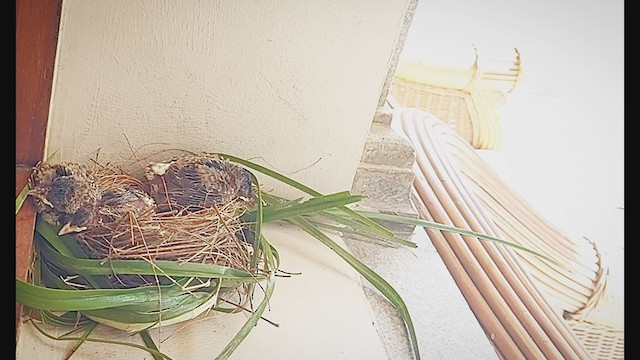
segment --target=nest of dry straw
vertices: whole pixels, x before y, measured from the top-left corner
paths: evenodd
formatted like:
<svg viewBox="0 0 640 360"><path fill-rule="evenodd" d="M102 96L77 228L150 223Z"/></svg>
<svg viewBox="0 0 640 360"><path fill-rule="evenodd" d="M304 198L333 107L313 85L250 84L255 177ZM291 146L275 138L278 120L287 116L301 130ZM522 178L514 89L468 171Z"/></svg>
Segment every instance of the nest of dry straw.
<svg viewBox="0 0 640 360"><path fill-rule="evenodd" d="M159 260L164 260L218 265L255 273L259 269L251 269L251 225L243 220L243 216L248 209L246 202L233 200L223 204L199 208L193 211L180 210L159 204L140 214L130 213L110 221L97 221L86 230L74 235L79 244L89 258L103 260L144 260L152 263ZM137 177L118 166L111 164L100 164L96 162L94 168L97 186L104 193L124 188L135 188L151 194L149 182ZM155 276L145 275L111 275L113 287L135 287L157 283L169 283L161 273ZM172 194L164 193L169 199Z"/></svg>

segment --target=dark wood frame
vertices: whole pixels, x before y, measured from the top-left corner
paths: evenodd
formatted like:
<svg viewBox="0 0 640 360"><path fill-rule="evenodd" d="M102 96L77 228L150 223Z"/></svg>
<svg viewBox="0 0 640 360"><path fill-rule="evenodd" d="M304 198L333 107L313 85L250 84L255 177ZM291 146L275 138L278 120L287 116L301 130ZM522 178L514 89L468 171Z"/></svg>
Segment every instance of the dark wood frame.
<svg viewBox="0 0 640 360"><path fill-rule="evenodd" d="M43 159L55 62L62 0L16 0L16 147L16 196L28 181L32 166ZM35 210L32 203L27 201L16 215L16 259L15 266L17 279L26 280L30 257L35 220ZM16 340L17 342L22 307L16 303Z"/></svg>

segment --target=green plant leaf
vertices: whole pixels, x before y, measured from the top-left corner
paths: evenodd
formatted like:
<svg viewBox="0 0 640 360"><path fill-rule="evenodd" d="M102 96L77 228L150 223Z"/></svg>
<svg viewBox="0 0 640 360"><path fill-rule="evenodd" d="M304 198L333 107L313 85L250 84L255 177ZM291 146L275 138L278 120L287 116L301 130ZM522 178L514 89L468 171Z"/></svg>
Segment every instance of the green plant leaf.
<svg viewBox="0 0 640 360"><path fill-rule="evenodd" d="M98 323L92 322L84 326L85 333L84 331L84 333L73 347L69 351L64 358L66 360L70 359L71 357L77 350L86 340L96 327Z"/></svg>
<svg viewBox="0 0 640 360"><path fill-rule="evenodd" d="M258 240L262 237L263 217L263 206L262 193L260 185L257 179L252 172L252 181L256 187L257 207L254 213L253 220L250 214L244 215L249 218L249 222L253 221L255 224L255 237L253 247L253 251L251 261L251 268L256 270L259 259L259 255L261 252L261 248L260 250L261 242Z"/></svg>
<svg viewBox="0 0 640 360"><path fill-rule="evenodd" d="M284 175L260 165L253 162L230 155L221 153L214 153L223 158L250 168L255 170L263 174L273 178L314 197L318 197L323 195L315 190L288 177ZM353 217L357 221L369 226L377 231L382 235L393 238L395 234L372 220L345 206L340 206L339 210L348 215Z"/></svg>
<svg viewBox="0 0 640 360"><path fill-rule="evenodd" d="M229 357L237 348L255 326L262 316L267 307L269 301L272 295L275 285L273 271L267 282L264 297L261 302L253 313L239 331L215 359L218 360L224 360L229 358Z"/></svg>
<svg viewBox="0 0 640 360"><path fill-rule="evenodd" d="M152 338L148 330L145 330L140 332L141 337L147 347L156 351L159 352L159 350ZM152 353L150 354L153 356L154 360L162 360L163 358L161 355Z"/></svg>
<svg viewBox="0 0 640 360"><path fill-rule="evenodd" d="M555 260L545 255L515 243L510 242L502 239L461 228L441 224L419 219L404 217L396 215L362 211L361 214L370 218L395 222L415 225L449 232L453 232L478 238L483 240L487 240L503 244L534 255L544 259L558 266L563 266Z"/></svg>
<svg viewBox="0 0 640 360"><path fill-rule="evenodd" d="M414 248L418 246L414 242L397 237L389 238L381 235L377 232L361 222L354 221L344 215L335 213L330 211L321 211L317 217L311 217L306 219L319 226L346 233L354 234L382 241L396 245L400 245ZM340 224L341 226L332 225L327 222L327 220Z"/></svg>
<svg viewBox="0 0 640 360"><path fill-rule="evenodd" d="M416 243L400 238L385 228L385 231L378 230L383 226L374 222L377 226L370 226L370 218L367 223L360 220L365 217L350 209L346 214L344 210L337 208L327 208L316 213L302 214L311 222L322 226L329 229L352 233L382 241L390 244L403 246L416 247ZM285 199L271 194L264 194L263 197L269 205L267 208L274 211L283 208L292 206L294 202ZM346 226L339 229L334 225L329 222L334 222ZM358 216L354 216L351 212L355 213Z"/></svg>
<svg viewBox="0 0 640 360"><path fill-rule="evenodd" d="M57 266L73 273L85 275L101 275L124 274L153 275L157 273L168 276L185 277L220 278L250 281L257 277L245 271L229 267L211 264L172 261L168 260L156 260L152 263L144 260L106 260L80 259L60 254L47 246L43 246L41 251L43 257Z"/></svg>
<svg viewBox="0 0 640 360"><path fill-rule="evenodd" d="M80 290L52 289L30 284L16 278L16 301L32 308L49 310L54 311L78 311L113 308L130 304L152 302L158 302L163 297L175 296L184 292L178 285L171 285L163 286L162 295L159 294L158 288L153 286L127 289L94 289Z"/></svg>
<svg viewBox="0 0 640 360"><path fill-rule="evenodd" d="M26 198L30 189L29 184L26 184L18 195L16 199L16 214L18 213Z"/></svg>
<svg viewBox="0 0 640 360"><path fill-rule="evenodd" d="M67 234L60 236L57 234L62 226L55 227L52 225L38 218L35 227L36 231L60 254L71 257L75 257L86 258L86 255L76 246L76 242L72 235Z"/></svg>
<svg viewBox="0 0 640 360"><path fill-rule="evenodd" d="M150 354L159 356L159 358L168 360L172 360L169 356L154 349L144 346L133 343L110 340L90 338L91 337L73 337L61 336L57 337L49 334L41 328L33 321L32 322L33 327L46 337L53 340L62 341L77 341L103 343L126 346L139 349L150 353Z"/></svg>
<svg viewBox="0 0 640 360"><path fill-rule="evenodd" d="M315 214L323 210L330 209L357 202L361 200L361 196L352 195L348 192L342 192L333 194L316 197L307 200L296 204L288 204L284 207L268 206L263 209L263 222L273 222L287 219L294 216L298 216ZM248 221L255 221L255 212L250 212L246 216Z"/></svg>
<svg viewBox="0 0 640 360"><path fill-rule="evenodd" d="M402 298L390 284L371 269L336 243L320 230L311 223L301 217L288 220L317 239L332 250L349 264L387 298L400 314L405 323L410 338L410 342L416 359L420 359L419 350L414 327L408 310Z"/></svg>

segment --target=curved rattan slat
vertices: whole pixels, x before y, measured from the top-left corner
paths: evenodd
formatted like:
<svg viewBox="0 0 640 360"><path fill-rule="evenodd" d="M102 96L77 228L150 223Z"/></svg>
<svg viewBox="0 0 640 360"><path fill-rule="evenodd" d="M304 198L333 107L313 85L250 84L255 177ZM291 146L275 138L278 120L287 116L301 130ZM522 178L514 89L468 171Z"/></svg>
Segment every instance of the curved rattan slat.
<svg viewBox="0 0 640 360"><path fill-rule="evenodd" d="M417 160L414 169L416 176L414 187L419 210L424 218L504 238L548 255L561 263L561 267L524 252L452 233L426 230L476 316L503 358L555 358L574 359L601 358L600 353L623 354L624 333L613 328L587 326L589 312L598 306L606 288L606 267L593 243L575 241L545 219L503 183L500 179L461 136L435 117L417 109L400 108L395 115L405 133L416 149ZM590 334L585 328L603 332Z"/></svg>
<svg viewBox="0 0 640 360"><path fill-rule="evenodd" d="M573 344L563 337L557 336L556 331L529 293L533 288L523 284L522 278L517 276L517 270L507 266L510 262L506 257L508 253L498 249L495 244L451 233L444 233L445 243L441 242L437 248L442 249L448 247L459 260L472 282L459 285L463 288L476 287L481 296L468 301L473 309L488 307L491 312L476 312L482 323L488 318L496 317L498 321L487 333L492 334L499 329L509 337L521 353L519 354L501 343L496 342L499 352L506 358L552 359L571 358L587 358L586 354L574 340ZM469 229L498 236L495 229L484 215L470 191L466 187L452 163L448 159L443 144L430 137L438 131L424 129L425 122L413 121L414 127L404 126L405 131L417 147L417 171L419 178L416 184L416 188L428 205L427 210L435 221ZM492 340L505 340L492 336ZM439 123L443 128L450 129Z"/></svg>
<svg viewBox="0 0 640 360"><path fill-rule="evenodd" d="M603 279L602 275L605 270L601 267L600 255L589 241L577 243L558 228L552 225L500 180L497 174L472 150L464 144L449 147L449 154L460 167L476 195L483 199L484 207L507 239L536 250L558 260L565 268L554 265L537 257L522 254L521 258L533 275L542 285L544 291L555 293L557 297L564 296L573 300L573 307L562 307L562 312L567 311L571 313L578 311L595 302L603 286Z"/></svg>

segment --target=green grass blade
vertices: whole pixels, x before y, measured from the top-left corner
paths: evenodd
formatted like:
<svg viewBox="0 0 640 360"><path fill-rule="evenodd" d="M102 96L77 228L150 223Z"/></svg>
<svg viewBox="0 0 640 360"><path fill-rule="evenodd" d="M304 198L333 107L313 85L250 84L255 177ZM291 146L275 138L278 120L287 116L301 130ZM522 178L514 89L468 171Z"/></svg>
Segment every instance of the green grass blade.
<svg viewBox="0 0 640 360"><path fill-rule="evenodd" d="M365 216L375 219L384 220L394 222L415 225L439 230L453 232L503 244L534 255L544 259L556 265L563 266L555 260L545 255L515 243L510 242L502 239L461 228L441 224L428 221L422 219L410 218L395 215L364 211L360 212Z"/></svg>
<svg viewBox="0 0 640 360"><path fill-rule="evenodd" d="M153 323L158 321L160 312L161 318L167 320L191 311L206 302L212 296L209 288L202 288L197 292L186 292L177 294L173 296L163 296L161 304L156 302L148 303L143 303L123 304L116 308L99 309L95 310L84 310L82 313L94 319L101 319L130 324L137 323ZM55 275L45 266L43 268L43 276L47 281L58 289L77 291L81 291L69 285Z"/></svg>
<svg viewBox="0 0 640 360"><path fill-rule="evenodd" d="M82 326L95 322L85 317L80 315L76 312L66 312L62 315L58 315L50 311L44 310L39 310L42 321L49 324L53 324L61 326Z"/></svg>
<svg viewBox="0 0 640 360"><path fill-rule="evenodd" d="M265 310L272 295L275 285L273 271L270 277L267 281L264 297L256 309L239 331L215 359L218 360L223 360L228 359L230 355L234 352L241 343L247 336L261 318Z"/></svg>
<svg viewBox="0 0 640 360"><path fill-rule="evenodd" d="M69 351L64 358L66 360L70 359L71 357L77 350L86 340L96 327L97 323L93 322L86 325L85 326L86 328L84 333L77 342Z"/></svg>
<svg viewBox="0 0 640 360"><path fill-rule="evenodd" d="M212 294L200 292L197 293L185 294L164 299L162 303L162 309L158 309L158 303L141 303L129 306L125 305L115 308L82 311L87 317L98 320L107 320L114 322L125 324L147 324L150 326L162 320L164 322L192 311L211 299Z"/></svg>
<svg viewBox="0 0 640 360"><path fill-rule="evenodd" d="M275 272L279 267L279 258L275 249L265 237L261 236L260 240L263 248L263 251L267 267L270 271Z"/></svg>
<svg viewBox="0 0 640 360"><path fill-rule="evenodd" d="M334 208L360 201L363 197L352 195L348 192L342 192L313 198L297 204L291 204L284 207L275 207L268 206L263 209L263 220L265 223L283 220L294 216L298 216L315 214L323 210ZM255 220L255 212L249 212L246 216L247 220L251 221Z"/></svg>
<svg viewBox="0 0 640 360"><path fill-rule="evenodd" d="M68 256L73 256L82 258L86 258L86 256L71 235L65 235L61 237L57 235L58 230L54 227L42 220L38 218L36 225L37 232L34 237L34 247L38 253L39 256L42 256L42 249L48 246L52 246L59 252ZM109 283L106 279L99 277L94 277L88 274L81 277L86 280L86 282L94 288L109 288L111 287Z"/></svg>
<svg viewBox="0 0 640 360"><path fill-rule="evenodd" d="M147 347L156 351L159 352L159 350L152 338L148 330L143 330L145 331L140 332L140 335L143 340L143 341ZM161 360L164 358L158 354L152 354L154 353L150 354L153 356L154 360Z"/></svg>
<svg viewBox="0 0 640 360"><path fill-rule="evenodd" d="M157 311L155 309L157 305L152 303L127 306L127 308L135 306L137 307L146 306L153 309L150 311L131 311L130 309L124 310L125 306L119 308L85 311L86 316L96 321L115 328L123 330L129 333L135 333L165 324L165 326L180 323L193 319L212 308L215 304L217 300L218 287L211 293L204 293L200 292L191 294L189 297L183 297L183 300L188 300L177 305Z"/></svg>
<svg viewBox="0 0 640 360"><path fill-rule="evenodd" d="M153 286L128 289L96 289L80 290L52 289L34 285L16 279L16 301L32 308L56 311L77 311L101 309L118 307L129 304L152 302L158 302L161 298L175 296L183 292L178 285L173 285L163 286L162 295L159 294L158 287Z"/></svg>
<svg viewBox="0 0 640 360"><path fill-rule="evenodd" d="M288 177L284 175L260 165L253 162L230 155L221 153L215 154L227 160L234 162L255 170L259 172L282 182L307 194L317 197L323 195L315 190ZM394 233L372 220L345 206L342 206L338 208L347 215L351 216L356 220L389 237L393 237Z"/></svg>
<svg viewBox="0 0 640 360"><path fill-rule="evenodd" d="M41 250L43 257L57 266L63 268L72 273L82 274L83 276L90 275L134 274L143 275L153 275L158 273L162 275L180 277L225 278L223 279L253 280L256 276L248 272L234 268L212 264L186 262L182 263L168 260L157 260L152 263L144 260L107 260L83 259L62 255L45 245Z"/></svg>
<svg viewBox="0 0 640 360"><path fill-rule="evenodd" d="M241 164L242 165L255 170L266 175L289 185L310 195L315 196L321 196L322 194L284 175L260 165L251 161L236 157L231 155L220 153L215 153L224 159Z"/></svg>
<svg viewBox="0 0 640 360"><path fill-rule="evenodd" d="M344 216L327 211L324 211L318 214L318 218L309 218L308 220L316 225L326 227L335 230L359 235L372 238L394 244L415 248L417 246L414 242L397 237L389 238L381 235L377 232L373 230L368 226L356 221L354 221ZM325 221L328 220L344 225L342 226L333 226Z"/></svg>
<svg viewBox="0 0 640 360"><path fill-rule="evenodd" d="M46 163L50 163L54 161L58 154L57 151L55 151L50 154L49 154L45 160Z"/></svg>
<svg viewBox="0 0 640 360"><path fill-rule="evenodd" d="M253 251L251 261L251 269L257 269L259 258L261 251L260 247L262 243L258 240L262 237L263 217L263 204L262 193L260 185L256 177L252 173L252 180L256 186L257 207L253 219L249 219L248 221L253 221L255 224L254 231L255 229L255 237L253 247ZM247 214L244 216L250 218L250 214Z"/></svg>
<svg viewBox="0 0 640 360"><path fill-rule="evenodd" d="M26 184L18 195L16 199L16 214L17 214L25 200L28 195L28 193L30 189L29 184Z"/></svg>
<svg viewBox="0 0 640 360"><path fill-rule="evenodd" d="M311 223L301 217L290 220L291 222L317 239L332 250L350 265L377 289L390 301L400 314L406 325L410 340L416 359L420 359L417 339L412 321L406 305L400 296L391 285L371 269L336 243L320 230Z"/></svg>
<svg viewBox="0 0 640 360"><path fill-rule="evenodd" d="M35 226L36 230L56 251L65 256L86 258L86 257L79 248L75 246L76 242L72 235L66 234L68 235L58 236L58 232L62 226L56 227L38 218Z"/></svg>
<svg viewBox="0 0 640 360"><path fill-rule="evenodd" d="M169 356L154 349L144 346L133 343L103 339L99 339L87 337L88 338L72 337L61 336L59 337L53 336L49 334L37 325L32 320L32 324L36 330L46 337L53 340L62 341L77 341L82 340L86 342L107 343L105 344L121 345L136 348L147 352L153 355L157 355L161 359L172 360Z"/></svg>

